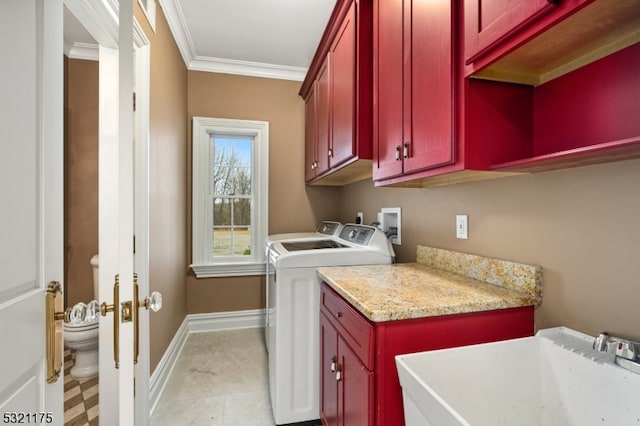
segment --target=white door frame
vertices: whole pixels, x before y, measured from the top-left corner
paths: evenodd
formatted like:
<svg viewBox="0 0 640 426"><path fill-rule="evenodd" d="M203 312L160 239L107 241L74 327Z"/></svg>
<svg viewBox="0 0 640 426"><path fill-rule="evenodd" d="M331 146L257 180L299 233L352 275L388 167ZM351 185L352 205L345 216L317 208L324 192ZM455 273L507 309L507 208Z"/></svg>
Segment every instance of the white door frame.
<svg viewBox="0 0 640 426"><path fill-rule="evenodd" d="M136 110L134 115L135 153L134 178L135 184L135 216L134 220L135 242L135 251L134 268L138 275L138 281L141 297L149 294L149 137L150 119L149 110L150 88L150 43L138 23L134 21L135 65L134 85L136 96ZM139 358L135 373L136 381L135 393L136 397L136 425L144 426L149 424L150 410L150 341L149 310L139 310L140 331Z"/></svg>
<svg viewBox="0 0 640 426"><path fill-rule="evenodd" d="M100 102L100 159L101 181L117 178L119 163L132 161L128 153L122 157L118 147L120 136L120 90L118 77L121 73L118 47L120 39L132 38L135 46L135 76L132 62L124 66L132 72L124 77L132 85L135 79L136 91L136 114L134 128L127 131L135 132L134 175L129 175L130 184L111 185L112 189L100 190L101 213L106 205L118 203L118 196L132 197L135 190L135 218L129 218L134 223L125 223L126 233L135 231L136 249L135 266L126 252L132 247L132 242L125 243L123 238L111 240L112 246L101 237L100 250L101 255L99 275L100 287L98 300L113 303L113 278L116 273L125 274L130 278L121 277L121 290L120 301L132 299L130 286L132 273L123 272L122 268L137 271L141 298L148 293L149 260L148 235L148 197L149 175L148 159L149 141L149 100L150 44L139 24L134 21L133 34L123 37L119 34L118 15L118 5L111 1L65 0L65 4L98 43L100 75L99 92ZM131 324L121 324L121 337L128 336L121 343L121 366L119 371L113 368L113 319L110 315L100 320L100 421L104 424L118 424L125 420L117 408L111 407L109 403L120 399L120 405L133 404L133 387L120 385L119 397L114 398L114 393L125 377L135 374L135 402L136 424L147 425L149 416L149 336L148 313L140 310L140 357L134 373L129 362L131 355ZM117 232L122 225L117 209L110 214L103 214L100 225L102 233ZM122 253L113 259L106 259L102 252Z"/></svg>

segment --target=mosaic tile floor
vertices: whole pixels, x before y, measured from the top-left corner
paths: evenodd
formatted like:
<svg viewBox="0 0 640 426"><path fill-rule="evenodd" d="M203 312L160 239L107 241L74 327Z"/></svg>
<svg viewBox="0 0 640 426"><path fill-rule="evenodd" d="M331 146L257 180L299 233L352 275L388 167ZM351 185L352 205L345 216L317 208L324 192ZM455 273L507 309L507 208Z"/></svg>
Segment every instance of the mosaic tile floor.
<svg viewBox="0 0 640 426"><path fill-rule="evenodd" d="M73 354L69 349L65 349L64 360L64 426L98 426L98 377L78 380L72 378L69 371L73 364Z"/></svg>

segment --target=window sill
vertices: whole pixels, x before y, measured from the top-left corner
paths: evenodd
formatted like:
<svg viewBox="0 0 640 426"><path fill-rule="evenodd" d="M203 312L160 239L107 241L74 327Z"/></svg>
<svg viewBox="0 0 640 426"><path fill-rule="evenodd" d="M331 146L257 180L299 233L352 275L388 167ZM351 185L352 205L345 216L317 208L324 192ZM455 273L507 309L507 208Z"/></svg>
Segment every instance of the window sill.
<svg viewBox="0 0 640 426"><path fill-rule="evenodd" d="M215 264L190 265L197 278L223 277L238 276L245 276L264 275L266 271L265 263L237 263Z"/></svg>

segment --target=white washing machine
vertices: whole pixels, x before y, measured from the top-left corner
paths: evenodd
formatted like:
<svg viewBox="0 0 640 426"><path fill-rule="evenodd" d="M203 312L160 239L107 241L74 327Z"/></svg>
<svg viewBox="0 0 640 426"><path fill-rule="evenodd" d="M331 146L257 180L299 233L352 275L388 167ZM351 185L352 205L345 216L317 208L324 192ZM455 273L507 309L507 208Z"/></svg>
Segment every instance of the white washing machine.
<svg viewBox="0 0 640 426"><path fill-rule="evenodd" d="M268 296L267 314L268 318L267 344L269 360L269 380L272 411L277 425L314 420L319 419L319 318L321 281L316 271L317 267L392 263L394 256L392 247L384 233L376 228L363 225L345 224L338 235L330 238L274 241L268 251L268 274L267 278Z"/></svg>
<svg viewBox="0 0 640 426"><path fill-rule="evenodd" d="M269 325L271 318L270 312L268 308L271 304L269 299L270 295L269 288L269 276L271 275L269 259L269 251L275 242L284 241L318 240L322 240L333 237L338 237L344 224L334 221L323 221L318 225L317 229L313 232L286 233L269 235L265 242L265 259L267 259L266 268L266 278L265 300L267 308L265 319L265 340L268 351L269 347L269 333L270 329Z"/></svg>
<svg viewBox="0 0 640 426"><path fill-rule="evenodd" d="M290 240L317 239L325 239L329 237L334 237L338 236L343 227L342 223L334 221L322 221L314 232L285 233L269 235L266 240L265 247L268 253L269 248L277 241Z"/></svg>

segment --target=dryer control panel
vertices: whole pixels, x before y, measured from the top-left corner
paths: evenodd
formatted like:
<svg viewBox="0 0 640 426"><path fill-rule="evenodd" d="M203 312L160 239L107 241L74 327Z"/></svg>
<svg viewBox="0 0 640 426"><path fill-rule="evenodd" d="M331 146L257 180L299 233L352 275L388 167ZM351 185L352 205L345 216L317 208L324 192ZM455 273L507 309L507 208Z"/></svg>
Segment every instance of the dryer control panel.
<svg viewBox="0 0 640 426"><path fill-rule="evenodd" d="M363 225L345 224L338 237L349 242L365 246L368 245L372 237L376 231L376 228L369 226Z"/></svg>
<svg viewBox="0 0 640 426"><path fill-rule="evenodd" d="M327 235L331 235L332 236L337 235L337 233L340 229L342 226L342 224L338 222L330 221L325 221L321 222L316 231L316 232Z"/></svg>

